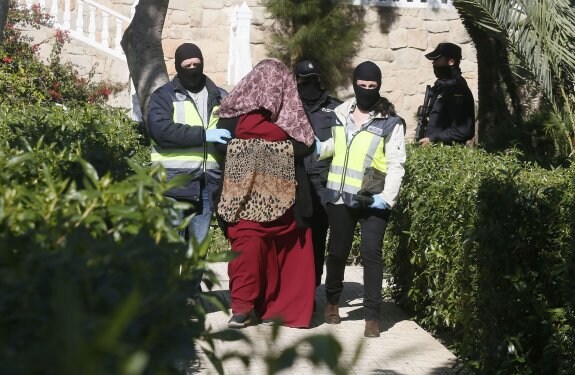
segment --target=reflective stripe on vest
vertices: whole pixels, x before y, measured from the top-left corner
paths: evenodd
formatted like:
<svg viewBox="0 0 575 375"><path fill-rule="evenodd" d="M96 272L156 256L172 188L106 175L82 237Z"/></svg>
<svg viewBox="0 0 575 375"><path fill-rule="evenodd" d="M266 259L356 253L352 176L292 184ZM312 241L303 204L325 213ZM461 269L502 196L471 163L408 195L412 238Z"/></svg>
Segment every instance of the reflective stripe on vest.
<svg viewBox="0 0 575 375"><path fill-rule="evenodd" d="M364 130L358 131L347 145L344 126L333 126L332 130L334 141L335 152L328 175L327 188L342 193L356 194L361 188L362 181L366 168L372 167L386 173L386 162L384 150L385 139L382 137Z"/></svg>
<svg viewBox="0 0 575 375"><path fill-rule="evenodd" d="M167 169L188 169L190 174L195 174L201 171L219 169L218 155L213 144L204 142L203 146L184 148L163 148L154 143L152 144L151 161L155 164L161 164ZM184 101L173 101L174 110L173 115L173 122L192 126L196 126L203 123L194 103L189 100ZM219 117L219 106L215 106L212 110L207 127L204 125L205 130L215 128Z"/></svg>

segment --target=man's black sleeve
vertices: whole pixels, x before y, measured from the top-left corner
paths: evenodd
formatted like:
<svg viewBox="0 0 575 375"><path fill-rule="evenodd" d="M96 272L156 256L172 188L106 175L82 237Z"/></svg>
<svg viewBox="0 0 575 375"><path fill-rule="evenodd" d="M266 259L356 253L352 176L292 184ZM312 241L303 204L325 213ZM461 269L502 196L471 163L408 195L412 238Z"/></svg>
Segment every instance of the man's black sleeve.
<svg viewBox="0 0 575 375"><path fill-rule="evenodd" d="M474 100L471 92L467 86L455 88L451 91L446 99L446 104L451 122L450 126L437 135L433 141L440 141L446 143L457 142L462 143L474 137L475 129Z"/></svg>
<svg viewBox="0 0 575 375"><path fill-rule="evenodd" d="M293 147L294 153L294 159L297 161L302 159L311 154L315 151L315 141L312 145L308 146L307 147L304 143L297 141L293 139L289 139L291 142Z"/></svg>
<svg viewBox="0 0 575 375"><path fill-rule="evenodd" d="M220 118L217 123L216 127L219 129L225 129L229 131L231 135L231 139L235 138L235 132L239 120L239 116L234 118ZM213 144L217 152L223 155L227 154L227 144L217 143L217 142Z"/></svg>
<svg viewBox="0 0 575 375"><path fill-rule="evenodd" d="M150 99L149 105L147 126L149 135L160 147L167 148L182 148L202 146L205 138L205 132L203 126L200 124L196 126L192 126L173 122L173 104L168 95L162 95L161 88L154 92Z"/></svg>

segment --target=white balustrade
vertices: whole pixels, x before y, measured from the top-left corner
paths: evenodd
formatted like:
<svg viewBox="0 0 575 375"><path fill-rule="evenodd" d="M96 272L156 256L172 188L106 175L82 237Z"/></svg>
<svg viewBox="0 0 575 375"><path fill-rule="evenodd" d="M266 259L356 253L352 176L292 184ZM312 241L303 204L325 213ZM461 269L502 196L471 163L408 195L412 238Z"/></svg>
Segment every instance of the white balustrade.
<svg viewBox="0 0 575 375"><path fill-rule="evenodd" d="M131 7L130 19L134 19L133 18L135 14L135 9L139 2L139 0L134 0L134 1Z"/></svg>
<svg viewBox="0 0 575 375"><path fill-rule="evenodd" d="M72 38L79 39L116 57L125 60L125 58L120 44L123 32L131 22L138 0L135 0L130 9L131 13L129 18L93 0L19 0L21 4L25 4L29 9L36 3L53 18L55 28L68 30ZM87 15L85 12L87 7Z"/></svg>
<svg viewBox="0 0 575 375"><path fill-rule="evenodd" d="M69 30L70 28L70 0L64 0L64 6L63 21L63 25L64 29Z"/></svg>
<svg viewBox="0 0 575 375"><path fill-rule="evenodd" d="M101 42L107 49L109 46L109 40L108 42L109 34L108 28L109 22L108 23L109 18L109 14L107 13L102 13L102 27Z"/></svg>
<svg viewBox="0 0 575 375"><path fill-rule="evenodd" d="M88 34L88 38L95 41L96 21L95 23L96 15L96 7L90 4L89 7L89 15Z"/></svg>
<svg viewBox="0 0 575 375"><path fill-rule="evenodd" d="M122 51L121 43L122 35L122 20L116 18L116 28L114 42L115 48L113 48L117 51Z"/></svg>
<svg viewBox="0 0 575 375"><path fill-rule="evenodd" d="M391 7L418 8L430 8L434 9L441 8L453 8L453 0L353 0L354 5L374 6Z"/></svg>
<svg viewBox="0 0 575 375"><path fill-rule="evenodd" d="M57 24L58 20L59 7L58 0L52 0L52 2L49 14L54 18L54 20Z"/></svg>
<svg viewBox="0 0 575 375"><path fill-rule="evenodd" d="M77 7L76 29L77 33L83 33L84 19L83 13L84 5L84 1L82 0L78 0Z"/></svg>

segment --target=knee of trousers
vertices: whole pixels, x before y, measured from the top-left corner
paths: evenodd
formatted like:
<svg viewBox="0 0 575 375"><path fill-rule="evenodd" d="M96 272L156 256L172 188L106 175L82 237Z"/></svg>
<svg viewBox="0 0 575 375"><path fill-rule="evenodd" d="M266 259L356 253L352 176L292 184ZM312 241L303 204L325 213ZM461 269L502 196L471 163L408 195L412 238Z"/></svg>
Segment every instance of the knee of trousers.
<svg viewBox="0 0 575 375"><path fill-rule="evenodd" d="M340 253L329 251L327 255L327 260L332 262L343 263L341 262L345 263L347 261L349 254L340 252Z"/></svg>

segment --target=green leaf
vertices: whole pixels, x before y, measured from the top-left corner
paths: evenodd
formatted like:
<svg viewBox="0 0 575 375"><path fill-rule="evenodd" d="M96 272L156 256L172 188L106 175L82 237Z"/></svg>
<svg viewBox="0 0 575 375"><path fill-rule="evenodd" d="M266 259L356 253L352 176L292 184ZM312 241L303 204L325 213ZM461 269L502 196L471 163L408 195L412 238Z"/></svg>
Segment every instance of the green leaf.
<svg viewBox="0 0 575 375"><path fill-rule="evenodd" d="M83 169L85 176L87 176L91 182L94 187L98 186L99 177L97 172L95 168L89 163L84 160L80 159L80 163Z"/></svg>
<svg viewBox="0 0 575 375"><path fill-rule="evenodd" d="M6 167L10 168L15 167L32 159L33 158L33 154L31 152L27 152L17 156L10 158L6 165Z"/></svg>

